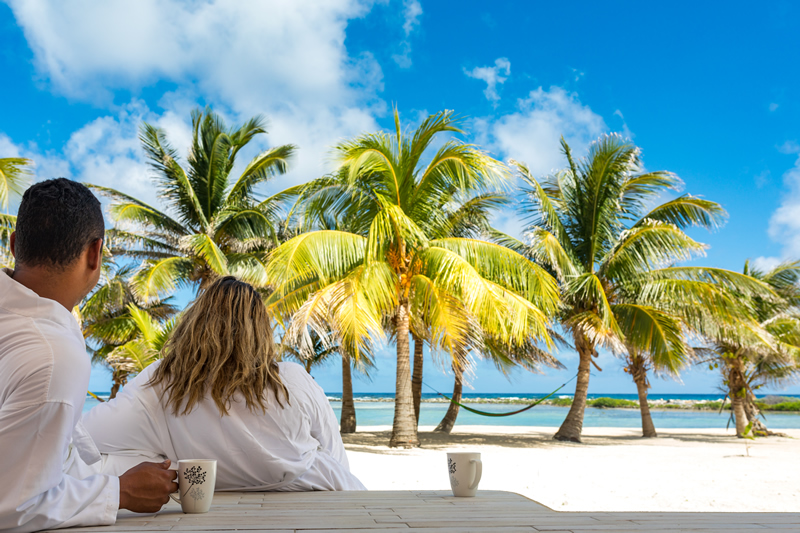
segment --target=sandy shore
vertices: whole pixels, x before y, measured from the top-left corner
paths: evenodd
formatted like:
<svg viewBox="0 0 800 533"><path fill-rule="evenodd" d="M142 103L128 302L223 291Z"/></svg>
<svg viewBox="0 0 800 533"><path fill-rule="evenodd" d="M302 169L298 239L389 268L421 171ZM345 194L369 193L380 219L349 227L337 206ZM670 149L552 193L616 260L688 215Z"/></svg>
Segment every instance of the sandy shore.
<svg viewBox="0 0 800 533"><path fill-rule="evenodd" d="M555 428L519 427L458 426L450 436L434 434L431 427L420 427L421 448L412 450L388 449L390 426L360 427L358 433L344 437L353 472L372 490L449 490L444 451L481 451L484 471L480 488L517 492L557 510L574 511L723 511L742 512L765 511L800 511L800 430L784 430L788 437L773 437L751 441L737 440L730 431L714 429L683 429L661 430L659 439L641 439L639 430L622 428L585 428L583 444L563 443L552 440Z"/></svg>

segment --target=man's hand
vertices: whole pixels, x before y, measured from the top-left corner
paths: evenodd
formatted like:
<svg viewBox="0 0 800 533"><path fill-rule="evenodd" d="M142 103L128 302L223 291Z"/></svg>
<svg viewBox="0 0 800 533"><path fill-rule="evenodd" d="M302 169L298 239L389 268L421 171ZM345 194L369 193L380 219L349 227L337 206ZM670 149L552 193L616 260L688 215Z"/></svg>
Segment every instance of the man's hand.
<svg viewBox="0 0 800 533"><path fill-rule="evenodd" d="M176 482L177 472L169 470L170 459L160 463L144 462L130 469L119 478L120 488L120 508L126 509L136 512L147 513L159 511L163 505L169 501L169 495L179 489Z"/></svg>

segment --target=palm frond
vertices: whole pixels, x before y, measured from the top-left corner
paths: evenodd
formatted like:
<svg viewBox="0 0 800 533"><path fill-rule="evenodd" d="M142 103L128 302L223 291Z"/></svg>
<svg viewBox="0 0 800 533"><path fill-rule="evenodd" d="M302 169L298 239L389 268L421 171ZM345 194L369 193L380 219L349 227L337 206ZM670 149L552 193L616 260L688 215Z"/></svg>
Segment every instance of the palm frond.
<svg viewBox="0 0 800 533"><path fill-rule="evenodd" d="M171 257L160 260L144 262L133 276L131 281L131 285L136 295L144 301L150 301L172 292L178 287L192 282L193 265L191 260L181 257Z"/></svg>
<svg viewBox="0 0 800 533"><path fill-rule="evenodd" d="M634 227L645 224L651 220L671 224L679 228L698 226L710 229L715 229L723 223L727 215L726 211L717 203L689 195L685 195L662 204L658 206L645 215Z"/></svg>
<svg viewBox="0 0 800 533"><path fill-rule="evenodd" d="M226 203L234 203L239 202L249 197L257 185L265 182L277 175L286 174L289 162L298 148L293 145L283 145L264 151L253 158L233 185L227 195Z"/></svg>
<svg viewBox="0 0 800 533"><path fill-rule="evenodd" d="M649 306L632 304L616 304L611 306L613 312L624 335L628 349L636 353L646 353L656 369L671 374L676 374L689 363L690 349L685 343L685 338L679 321L672 315Z"/></svg>
<svg viewBox="0 0 800 533"><path fill-rule="evenodd" d="M10 158L0 158L0 208L6 209L11 197L16 195L21 196L30 183L30 177L32 174L33 161L29 159L16 157Z"/></svg>

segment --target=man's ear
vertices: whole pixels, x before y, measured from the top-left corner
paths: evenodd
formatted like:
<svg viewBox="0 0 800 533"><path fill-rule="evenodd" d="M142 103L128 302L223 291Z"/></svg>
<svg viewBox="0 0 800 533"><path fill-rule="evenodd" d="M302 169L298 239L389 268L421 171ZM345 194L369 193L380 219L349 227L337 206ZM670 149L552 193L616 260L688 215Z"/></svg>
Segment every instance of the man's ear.
<svg viewBox="0 0 800 533"><path fill-rule="evenodd" d="M90 244L88 250L88 267L93 271L98 269L102 266L103 239L97 239Z"/></svg>
<svg viewBox="0 0 800 533"><path fill-rule="evenodd" d="M15 231L11 233L9 240L9 244L10 250L13 256L16 258L15 249L15 239L16 233Z"/></svg>

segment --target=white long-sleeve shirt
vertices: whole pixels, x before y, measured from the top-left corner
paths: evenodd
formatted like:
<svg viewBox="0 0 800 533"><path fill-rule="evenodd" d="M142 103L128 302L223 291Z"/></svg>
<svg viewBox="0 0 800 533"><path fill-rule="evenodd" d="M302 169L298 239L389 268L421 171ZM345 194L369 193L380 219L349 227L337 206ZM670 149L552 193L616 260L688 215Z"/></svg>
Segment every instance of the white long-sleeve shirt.
<svg viewBox="0 0 800 533"><path fill-rule="evenodd" d="M292 491L327 490L365 490L364 486L351 473L335 415L322 389L299 364L285 362L279 363L279 375L289 392L290 404L279 406L272 391L268 391L266 412L248 410L244 401L234 400L228 408L228 415L222 416L212 398L205 398L187 415L173 415L170 409L165 409L160 399L162 388L147 384L160 362L155 362L132 380L114 400L96 406L84 416L83 422L102 454L109 454L103 472L114 474L143 460L217 459L216 490L259 490Z"/></svg>
<svg viewBox="0 0 800 533"><path fill-rule="evenodd" d="M99 454L91 439L79 424L91 370L80 329L72 314L56 301L43 298L11 278L9 271L0 271L0 530L18 532L73 526L107 525L115 522L119 504L119 478L93 473L99 471Z"/></svg>

